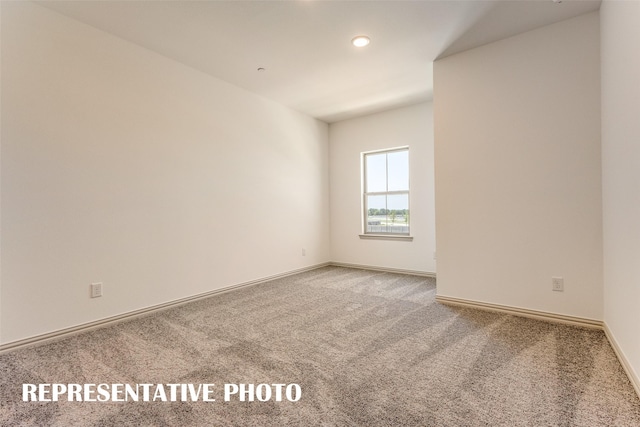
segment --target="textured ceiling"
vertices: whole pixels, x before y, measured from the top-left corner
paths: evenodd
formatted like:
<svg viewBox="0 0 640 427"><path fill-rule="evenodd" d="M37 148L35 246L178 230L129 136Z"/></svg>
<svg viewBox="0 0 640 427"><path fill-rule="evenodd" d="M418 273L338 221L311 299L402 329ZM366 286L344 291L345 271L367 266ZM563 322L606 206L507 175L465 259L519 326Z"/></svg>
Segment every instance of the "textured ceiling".
<svg viewBox="0 0 640 427"><path fill-rule="evenodd" d="M39 4L248 90L325 121L331 122L426 100L432 97L432 63L436 58L452 54L522 32L598 9L601 1L565 0L558 4L550 0L489 1L140 1L43 1ZM359 33L371 37L371 45L357 49L349 41Z"/></svg>

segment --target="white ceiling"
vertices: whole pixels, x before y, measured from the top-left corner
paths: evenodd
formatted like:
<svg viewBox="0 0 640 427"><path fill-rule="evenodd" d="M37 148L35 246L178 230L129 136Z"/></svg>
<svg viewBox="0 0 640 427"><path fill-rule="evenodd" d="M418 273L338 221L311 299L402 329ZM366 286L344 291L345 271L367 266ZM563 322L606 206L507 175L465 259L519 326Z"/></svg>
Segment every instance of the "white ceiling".
<svg viewBox="0 0 640 427"><path fill-rule="evenodd" d="M37 3L183 63L194 68L327 122L331 122L432 99L432 63L434 59L455 53L545 25L598 9L601 1L568 0L558 3L548 0L484 1L436 1L432 0L392 1L184 1L42 1ZM364 48L354 48L349 41L360 33L371 37L371 44Z"/></svg>

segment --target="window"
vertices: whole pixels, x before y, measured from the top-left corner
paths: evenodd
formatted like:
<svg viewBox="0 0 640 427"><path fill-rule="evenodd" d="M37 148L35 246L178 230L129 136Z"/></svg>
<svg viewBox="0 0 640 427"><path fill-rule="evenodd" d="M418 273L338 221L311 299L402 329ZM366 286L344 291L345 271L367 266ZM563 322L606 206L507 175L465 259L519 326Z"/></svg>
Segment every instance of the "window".
<svg viewBox="0 0 640 427"><path fill-rule="evenodd" d="M410 228L409 193L409 151L407 147L375 152L363 153L363 182L364 234L408 236Z"/></svg>

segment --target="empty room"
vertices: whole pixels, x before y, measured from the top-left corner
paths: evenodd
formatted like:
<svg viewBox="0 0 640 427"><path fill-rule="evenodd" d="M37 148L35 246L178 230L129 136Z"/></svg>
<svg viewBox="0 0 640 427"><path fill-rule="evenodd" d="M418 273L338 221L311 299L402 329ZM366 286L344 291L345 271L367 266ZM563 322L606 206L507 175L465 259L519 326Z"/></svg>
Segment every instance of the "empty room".
<svg viewBox="0 0 640 427"><path fill-rule="evenodd" d="M0 426L640 426L640 0L435 0L21 1L0 1Z"/></svg>

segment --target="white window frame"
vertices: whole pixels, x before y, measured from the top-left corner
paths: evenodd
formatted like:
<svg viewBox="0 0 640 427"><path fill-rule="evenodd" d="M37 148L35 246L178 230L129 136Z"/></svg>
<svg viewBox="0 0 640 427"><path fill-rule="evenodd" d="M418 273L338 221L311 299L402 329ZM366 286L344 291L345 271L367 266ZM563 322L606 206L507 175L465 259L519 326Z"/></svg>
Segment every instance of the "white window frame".
<svg viewBox="0 0 640 427"><path fill-rule="evenodd" d="M362 232L359 238L366 239L401 240L411 241L413 239L410 234L411 232L411 224L410 215L407 221L407 226L408 230L406 233L388 232L373 232L367 231L368 219L368 213L369 209L367 204L368 196L385 195L383 196L396 195L407 195L408 203L407 209L410 214L410 175L408 170L408 190L388 191L388 172L386 178L387 191L381 192L369 192L367 188L367 155L374 155L387 154L396 152L407 151L410 162L409 146L404 146L387 149L365 152L361 153L362 187Z"/></svg>

